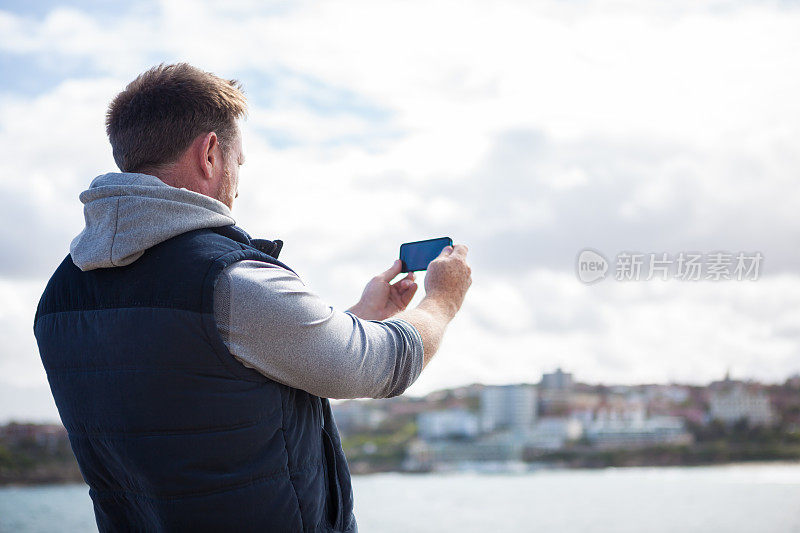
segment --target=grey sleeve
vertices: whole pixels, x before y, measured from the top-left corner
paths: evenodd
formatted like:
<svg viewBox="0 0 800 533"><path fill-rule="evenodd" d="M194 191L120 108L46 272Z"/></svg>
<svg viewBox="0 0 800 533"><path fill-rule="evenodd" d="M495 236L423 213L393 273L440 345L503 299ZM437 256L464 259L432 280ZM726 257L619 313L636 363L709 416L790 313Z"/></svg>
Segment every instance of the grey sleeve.
<svg viewBox="0 0 800 533"><path fill-rule="evenodd" d="M400 395L417 379L423 368L423 348L421 336L414 326L400 318L381 321L363 320L350 313L336 310L307 288L299 277L290 271L267 263L246 260L234 263L221 272L216 282L214 293L214 314L221 337L232 354L243 364L278 382L325 398L385 398Z"/></svg>

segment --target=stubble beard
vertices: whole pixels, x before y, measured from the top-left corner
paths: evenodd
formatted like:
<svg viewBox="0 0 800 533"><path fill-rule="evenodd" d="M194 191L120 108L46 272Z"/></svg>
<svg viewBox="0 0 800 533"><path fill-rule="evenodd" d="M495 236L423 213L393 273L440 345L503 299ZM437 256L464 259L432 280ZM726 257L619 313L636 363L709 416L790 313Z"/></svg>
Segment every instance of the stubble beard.
<svg viewBox="0 0 800 533"><path fill-rule="evenodd" d="M227 169L224 172L224 177L221 181L216 195L216 199L228 206L231 210L235 193L233 190L232 175Z"/></svg>

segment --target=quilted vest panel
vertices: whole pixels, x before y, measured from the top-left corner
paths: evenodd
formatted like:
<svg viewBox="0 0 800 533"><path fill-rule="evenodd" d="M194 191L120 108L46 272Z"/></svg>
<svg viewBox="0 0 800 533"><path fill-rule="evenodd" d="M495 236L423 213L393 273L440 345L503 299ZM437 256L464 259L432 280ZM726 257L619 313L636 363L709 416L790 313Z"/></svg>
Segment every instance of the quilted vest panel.
<svg viewBox="0 0 800 533"><path fill-rule="evenodd" d="M235 226L190 231L151 248L131 265L81 272L68 255L52 276L40 300L33 327L51 390L91 496L99 531L356 531L350 476L328 400L275 382L238 362L227 349L218 332L213 314L213 289L216 278L225 266L243 259L264 261L289 268L268 253L278 254L281 242L255 240Z"/></svg>

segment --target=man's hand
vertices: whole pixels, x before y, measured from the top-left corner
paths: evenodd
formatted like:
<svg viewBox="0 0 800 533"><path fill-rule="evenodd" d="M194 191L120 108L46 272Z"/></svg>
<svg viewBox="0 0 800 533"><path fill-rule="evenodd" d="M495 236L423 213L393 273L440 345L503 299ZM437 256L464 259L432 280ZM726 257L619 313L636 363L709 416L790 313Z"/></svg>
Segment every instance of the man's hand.
<svg viewBox="0 0 800 533"><path fill-rule="evenodd" d="M398 258L388 270L372 278L365 287L359 302L348 310L360 318L367 320L385 320L406 309L417 290L414 272L409 272L405 277L393 284L389 283L402 271L402 263Z"/></svg>
<svg viewBox="0 0 800 533"><path fill-rule="evenodd" d="M429 264L425 282L426 298L434 299L444 307L452 317L460 310L466 294L472 282L471 277L471 270L466 261L468 249L466 245L457 244L453 247L446 246L435 260Z"/></svg>
<svg viewBox="0 0 800 533"><path fill-rule="evenodd" d="M433 356L437 352L446 328L462 306L466 293L471 285L471 269L466 262L468 249L465 245L457 244L452 247L448 246L444 248L438 257L429 264L425 281L426 296L416 308L408 310L398 316L411 324L419 331L424 347L424 365L428 364Z"/></svg>

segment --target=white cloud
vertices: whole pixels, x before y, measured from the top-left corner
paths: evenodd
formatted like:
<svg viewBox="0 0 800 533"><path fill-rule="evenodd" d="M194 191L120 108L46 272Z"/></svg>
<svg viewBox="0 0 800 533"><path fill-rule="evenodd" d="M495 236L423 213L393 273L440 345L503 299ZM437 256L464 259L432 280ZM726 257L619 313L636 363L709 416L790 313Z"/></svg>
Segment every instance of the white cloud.
<svg viewBox="0 0 800 533"><path fill-rule="evenodd" d="M12 339L0 359L16 385L42 385L43 375L25 351L34 349L28 326L34 289L58 263L83 222L77 195L93 177L114 168L102 125L106 102L131 79L154 62L184 60L244 83L251 100L250 119L245 124L247 159L234 215L251 234L288 241L282 257L337 308L353 304L368 277L388 267L401 241L448 234L471 244L475 281L463 312L450 329L441 353L412 390L418 392L469 381L531 380L559 363L586 380L623 381L714 378L729 366L741 374L776 380L800 366L796 276L799 191L796 140L800 135L800 84L794 51L800 48L800 10L778 4L719 2L579 2L458 2L188 3L163 0L154 10L135 4L117 18L71 8L56 8L40 19L0 11L0 53L43 70L65 64L67 77L30 95L0 90L0 144L13 150L0 163L0 192L11 200L0 216L0 290L11 299L0 325ZM587 245L613 255L626 247L675 253L689 247L764 250L767 277L756 283L581 286L572 273L574 254Z"/></svg>
<svg viewBox="0 0 800 533"><path fill-rule="evenodd" d="M104 78L97 80L67 80L43 95L27 97L23 95L0 95L0 145L6 147L8 155L0 160L0 193L6 201L0 226L0 275L41 278L52 272L68 252L69 239L78 233L83 225L82 207L77 197L94 176L109 170L113 162L104 132L104 103L113 96L116 84Z"/></svg>
<svg viewBox="0 0 800 533"><path fill-rule="evenodd" d="M46 382L46 375L39 356L33 332L33 322L40 295L44 289L44 283L38 281L34 282L11 281L0 279L0 301L4 302L0 309L0 335L3 340L0 350L0 374L3 383L22 387L40 385Z"/></svg>
<svg viewBox="0 0 800 533"><path fill-rule="evenodd" d="M735 377L760 379L771 383L784 380L788 370L800 371L800 331L796 328L800 294L800 283L795 276L778 276L753 282L688 283L675 281L622 283L609 281L590 286L581 285L572 275L535 270L520 278L512 291L492 283L476 284L461 315L453 323L441 351L410 392L421 393L443 386L474 382L500 383L538 380L541 374L560 365L575 373L578 379L611 383L642 383L672 380L684 383L705 383L718 378L730 369Z"/></svg>

